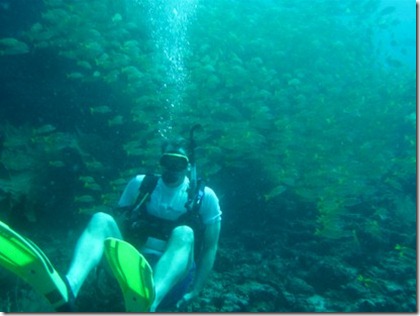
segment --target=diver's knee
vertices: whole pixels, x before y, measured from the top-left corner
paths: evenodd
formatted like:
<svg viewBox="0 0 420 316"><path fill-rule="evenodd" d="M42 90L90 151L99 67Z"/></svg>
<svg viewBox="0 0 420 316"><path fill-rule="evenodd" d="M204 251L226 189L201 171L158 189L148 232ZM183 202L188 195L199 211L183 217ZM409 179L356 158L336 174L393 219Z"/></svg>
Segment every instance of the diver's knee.
<svg viewBox="0 0 420 316"><path fill-rule="evenodd" d="M96 212L92 217L89 224L89 228L92 229L99 229L103 231L110 232L115 232L116 229L118 229L117 224L114 218L110 215L106 213L102 212Z"/></svg>
<svg viewBox="0 0 420 316"><path fill-rule="evenodd" d="M185 245L192 245L194 242L194 232L192 228L188 226L184 225L176 227L172 232L171 237L172 241L173 240L181 243Z"/></svg>

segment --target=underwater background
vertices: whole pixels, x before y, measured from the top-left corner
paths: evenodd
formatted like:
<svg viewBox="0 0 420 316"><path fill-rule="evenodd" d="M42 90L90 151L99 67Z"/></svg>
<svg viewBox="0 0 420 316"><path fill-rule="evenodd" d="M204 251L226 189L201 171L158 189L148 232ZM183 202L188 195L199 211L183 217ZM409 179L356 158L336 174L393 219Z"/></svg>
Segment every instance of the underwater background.
<svg viewBox="0 0 420 316"><path fill-rule="evenodd" d="M203 312L417 312L416 160L416 20L413 0L246 0L0 0L0 219L39 245L60 273L67 271L76 241L92 214L98 211L111 212L127 182L136 174L158 169L161 140L176 133L187 137L190 127L198 123L204 127L197 135L197 170L219 197L223 213L220 246L213 273L203 292L185 311ZM124 312L123 299L116 280L99 269L87 279L75 304L83 312ZM46 300L20 279L1 268L0 310L7 312L29 312L52 311Z"/></svg>

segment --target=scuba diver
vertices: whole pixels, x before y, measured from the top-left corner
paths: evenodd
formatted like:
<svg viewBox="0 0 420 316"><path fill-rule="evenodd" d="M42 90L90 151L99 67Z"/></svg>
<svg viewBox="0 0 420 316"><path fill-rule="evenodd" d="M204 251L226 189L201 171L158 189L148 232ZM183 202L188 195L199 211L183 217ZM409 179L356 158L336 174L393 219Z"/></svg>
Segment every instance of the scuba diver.
<svg viewBox="0 0 420 316"><path fill-rule="evenodd" d="M182 308L197 296L203 287L213 266L217 250L221 224L221 212L218 199L214 191L196 178L194 151L194 131L199 127L195 125L190 132L190 146L182 139L165 141L162 145L162 154L160 159L161 175L136 175L126 186L118 203L118 209L124 219L122 223L118 221L116 216L101 212L94 214L77 242L69 270L63 278L59 275L43 252L31 241L21 236L5 224L0 222L0 264L24 279L48 299L56 311L74 311L74 301L88 275L100 262L104 254L123 293L126 311L133 312L155 311L159 308Z"/></svg>

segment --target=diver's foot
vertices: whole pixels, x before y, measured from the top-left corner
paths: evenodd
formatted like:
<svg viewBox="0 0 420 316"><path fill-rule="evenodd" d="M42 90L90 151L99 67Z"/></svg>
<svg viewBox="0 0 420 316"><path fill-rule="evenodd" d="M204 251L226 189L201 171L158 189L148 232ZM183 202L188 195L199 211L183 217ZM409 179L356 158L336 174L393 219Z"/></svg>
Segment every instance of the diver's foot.
<svg viewBox="0 0 420 316"><path fill-rule="evenodd" d="M62 278L66 286L67 291L68 295L68 301L64 304L60 306L57 308L56 309L57 312L76 312L75 303L75 297L72 289L67 278L65 276Z"/></svg>
<svg viewBox="0 0 420 316"><path fill-rule="evenodd" d="M155 292L153 276L153 272L148 262L132 245L122 240L114 238L107 238L105 241L105 255L112 271L118 282L122 291L124 297L126 312L145 312L150 311L150 308L155 298Z"/></svg>
<svg viewBox="0 0 420 316"><path fill-rule="evenodd" d="M6 224L0 221L0 265L25 281L41 294L45 296L55 310L67 304L70 304L70 299L72 292L64 280L54 268L47 256L37 245L30 240L19 234Z"/></svg>

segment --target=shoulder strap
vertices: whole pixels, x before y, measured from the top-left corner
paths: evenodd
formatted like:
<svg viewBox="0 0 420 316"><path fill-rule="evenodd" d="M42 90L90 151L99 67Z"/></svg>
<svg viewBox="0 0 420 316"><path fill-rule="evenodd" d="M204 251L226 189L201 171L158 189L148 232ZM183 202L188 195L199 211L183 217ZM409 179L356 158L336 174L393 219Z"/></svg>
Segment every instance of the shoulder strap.
<svg viewBox="0 0 420 316"><path fill-rule="evenodd" d="M197 188L198 188L196 193L195 202L193 207L197 209L197 213L200 208L204 197L205 183L202 179L199 179L197 184Z"/></svg>
<svg viewBox="0 0 420 316"><path fill-rule="evenodd" d="M195 187L189 188L188 193L188 200L185 206L187 208L187 212L191 211L197 214L199 210L204 196L204 192L205 184L203 180L199 178Z"/></svg>
<svg viewBox="0 0 420 316"><path fill-rule="evenodd" d="M159 176L154 174L146 174L139 188L139 193L135 203L133 206L133 211L139 211L141 206L143 206L145 202L149 200L151 194L154 190L157 184L157 182L159 178Z"/></svg>

